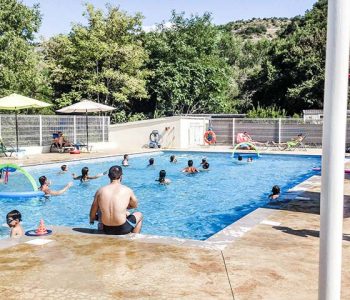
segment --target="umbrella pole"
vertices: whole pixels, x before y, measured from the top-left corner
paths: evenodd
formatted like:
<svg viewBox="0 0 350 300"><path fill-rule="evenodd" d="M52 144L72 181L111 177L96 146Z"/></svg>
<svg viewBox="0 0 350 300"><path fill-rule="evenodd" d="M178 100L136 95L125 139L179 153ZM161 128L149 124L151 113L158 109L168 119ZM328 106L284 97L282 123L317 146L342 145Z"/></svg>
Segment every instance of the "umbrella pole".
<svg viewBox="0 0 350 300"><path fill-rule="evenodd" d="M19 145L18 130L18 123L17 110L15 110L15 119L16 135L16 148L18 154L19 151Z"/></svg>
<svg viewBox="0 0 350 300"><path fill-rule="evenodd" d="M89 153L89 149L88 134L88 118L87 109L86 112L86 126L87 140L87 150Z"/></svg>

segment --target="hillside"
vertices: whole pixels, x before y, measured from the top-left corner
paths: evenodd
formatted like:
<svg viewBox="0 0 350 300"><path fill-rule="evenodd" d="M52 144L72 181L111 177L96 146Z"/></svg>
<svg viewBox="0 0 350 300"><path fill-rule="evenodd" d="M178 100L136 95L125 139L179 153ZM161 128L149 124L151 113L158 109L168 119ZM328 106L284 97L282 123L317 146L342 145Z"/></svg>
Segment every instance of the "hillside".
<svg viewBox="0 0 350 300"><path fill-rule="evenodd" d="M233 34L238 35L245 39L253 39L255 40L264 38L271 39L275 38L280 30L286 26L290 23L290 19L286 18L264 18L262 19L258 18L254 18L249 20L241 20L230 22L223 26L226 30L230 30Z"/></svg>

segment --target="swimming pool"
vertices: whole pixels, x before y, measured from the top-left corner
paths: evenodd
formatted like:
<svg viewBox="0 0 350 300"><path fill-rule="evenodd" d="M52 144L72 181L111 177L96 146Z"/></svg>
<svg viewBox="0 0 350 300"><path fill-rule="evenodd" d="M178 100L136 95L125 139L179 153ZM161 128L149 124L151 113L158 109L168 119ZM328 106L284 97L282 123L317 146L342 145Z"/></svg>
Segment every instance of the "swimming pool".
<svg viewBox="0 0 350 300"><path fill-rule="evenodd" d="M129 161L130 166L124 169L123 183L127 185L133 189L139 201L139 209L144 215L144 221L142 233L202 240L206 239L255 209L262 206L268 202L267 197L273 185L278 184L283 192L311 176L315 173L312 168L320 165L320 156L264 155L248 164L244 156L243 163L239 163L231 158L230 153L180 152L161 152L145 155L131 156ZM22 213L24 230L28 230L38 226L39 220L43 218L46 224L93 228L98 225L89 226L89 212L95 191L101 186L108 183L108 177L104 177L82 184L78 181L74 181L74 185L68 192L61 196L39 199L0 199L1 224L5 222L6 213L14 209L18 209ZM121 163L121 157L117 157L67 163L70 171L66 174L58 174L60 164L30 167L26 168L35 178L45 174L52 182L52 189L60 188L72 179L71 172L80 173L82 167L88 166L92 175L106 171L110 166ZM8 186L0 185L0 191L30 191L30 185L23 175L11 172ZM210 171L191 175L181 173L182 168L186 166L189 159L193 159L195 166L199 166L201 159L205 156L210 164ZM173 181L169 186L161 186L155 181L161 169L166 169L167 177ZM9 229L2 226L0 230L0 237L6 237ZM171 164L168 159L173 153L178 159L177 164ZM155 167L147 167L149 157L155 157Z"/></svg>

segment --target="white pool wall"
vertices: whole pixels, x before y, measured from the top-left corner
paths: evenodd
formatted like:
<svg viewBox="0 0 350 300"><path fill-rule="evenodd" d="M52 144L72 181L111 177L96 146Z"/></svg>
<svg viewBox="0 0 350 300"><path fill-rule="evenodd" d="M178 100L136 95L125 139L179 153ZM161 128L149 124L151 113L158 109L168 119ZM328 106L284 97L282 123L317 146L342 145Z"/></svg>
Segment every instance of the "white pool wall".
<svg viewBox="0 0 350 300"><path fill-rule="evenodd" d="M148 146L150 133L154 130L158 130L161 136L160 142L163 148L168 149L185 149L192 146L202 145L204 144L203 137L209 122L208 118L188 117L170 117L147 120L111 125L109 129L109 141L114 144L120 149L137 150Z"/></svg>

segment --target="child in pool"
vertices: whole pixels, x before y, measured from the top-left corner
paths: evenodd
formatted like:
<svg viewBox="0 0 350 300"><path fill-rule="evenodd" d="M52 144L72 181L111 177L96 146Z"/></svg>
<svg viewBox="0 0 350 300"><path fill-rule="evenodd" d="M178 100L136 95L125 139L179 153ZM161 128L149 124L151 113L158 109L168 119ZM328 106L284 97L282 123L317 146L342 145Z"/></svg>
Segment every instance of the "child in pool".
<svg viewBox="0 0 350 300"><path fill-rule="evenodd" d="M7 214L6 217L6 221L8 225L10 228L10 237L12 238L16 238L20 237L24 235L24 232L22 227L20 223L22 221L21 217L21 213L17 210L13 210Z"/></svg>
<svg viewBox="0 0 350 300"><path fill-rule="evenodd" d="M154 158L150 158L149 161L149 163L147 167L154 166Z"/></svg>
<svg viewBox="0 0 350 300"><path fill-rule="evenodd" d="M208 162L204 162L206 163L202 164L202 170L200 171L209 171L209 163Z"/></svg>
<svg viewBox="0 0 350 300"><path fill-rule="evenodd" d="M277 200L275 199L279 198L280 194L280 187L277 185L276 185L272 187L272 194L269 195L269 199L272 201Z"/></svg>
<svg viewBox="0 0 350 300"><path fill-rule="evenodd" d="M60 169L59 174L66 174L64 173L68 172L68 166L65 164L60 167L61 171Z"/></svg>
<svg viewBox="0 0 350 300"><path fill-rule="evenodd" d="M170 179L167 179L166 176L166 172L165 170L161 170L159 173L159 179L155 180L159 182L159 184L166 185L164 184L169 184L171 183Z"/></svg>
<svg viewBox="0 0 350 300"><path fill-rule="evenodd" d="M177 160L175 155L171 155L170 158L170 163L177 163Z"/></svg>
<svg viewBox="0 0 350 300"><path fill-rule="evenodd" d="M92 179L96 179L103 176L107 174L107 172L101 173L94 176L89 176L89 168L87 167L83 167L81 171L81 175L77 176L74 172L72 175L74 180L80 180L82 182L86 182Z"/></svg>
<svg viewBox="0 0 350 300"><path fill-rule="evenodd" d="M125 166L129 166L128 159L128 154L126 154L125 153L124 158L122 162L122 166L127 167Z"/></svg>

